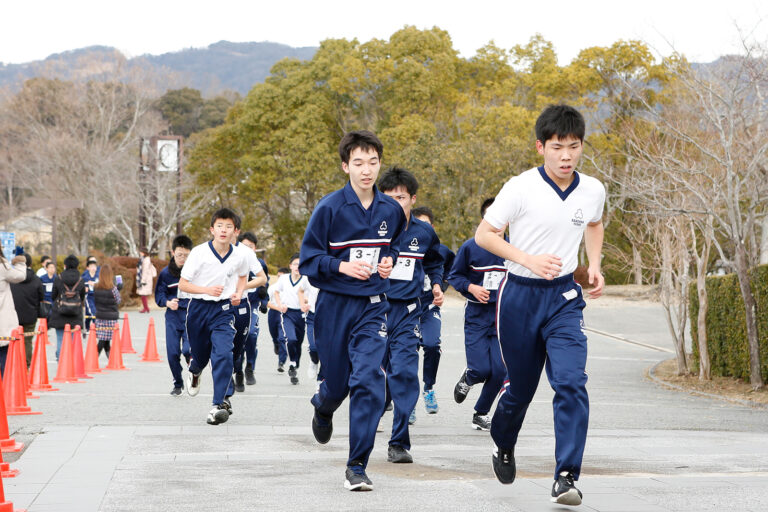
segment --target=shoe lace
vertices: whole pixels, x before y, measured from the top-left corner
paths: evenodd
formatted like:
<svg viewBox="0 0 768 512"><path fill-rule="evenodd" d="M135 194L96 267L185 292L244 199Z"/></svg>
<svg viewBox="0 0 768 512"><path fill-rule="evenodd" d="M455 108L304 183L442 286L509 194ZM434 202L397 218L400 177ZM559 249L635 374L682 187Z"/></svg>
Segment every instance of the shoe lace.
<svg viewBox="0 0 768 512"><path fill-rule="evenodd" d="M430 390L425 394L424 399L427 404L431 406L435 404L436 401L434 391Z"/></svg>

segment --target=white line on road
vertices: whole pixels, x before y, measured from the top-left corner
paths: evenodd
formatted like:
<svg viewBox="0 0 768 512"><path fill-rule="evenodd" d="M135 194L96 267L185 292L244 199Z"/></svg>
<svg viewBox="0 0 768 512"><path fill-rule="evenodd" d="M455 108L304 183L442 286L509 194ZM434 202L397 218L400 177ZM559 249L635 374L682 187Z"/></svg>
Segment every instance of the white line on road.
<svg viewBox="0 0 768 512"><path fill-rule="evenodd" d="M595 329L586 327L585 326L584 330L598 334L602 336L617 340L622 342L639 346L650 349L656 351L671 353L675 353L672 350L665 348L653 345L631 340L619 336Z"/></svg>

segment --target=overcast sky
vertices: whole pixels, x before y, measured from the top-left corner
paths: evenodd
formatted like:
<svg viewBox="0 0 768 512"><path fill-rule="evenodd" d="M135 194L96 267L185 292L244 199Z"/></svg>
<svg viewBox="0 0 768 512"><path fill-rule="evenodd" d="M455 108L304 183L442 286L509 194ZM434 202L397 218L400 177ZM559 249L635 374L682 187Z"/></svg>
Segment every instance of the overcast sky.
<svg viewBox="0 0 768 512"><path fill-rule="evenodd" d="M569 62L581 49L593 46L607 46L620 39L642 39L662 54L670 54L670 44L694 61L712 61L720 55L739 52L739 29L763 44L768 42L768 4L751 0L700 1L648 0L633 2L590 0L543 0L534 2L466 0L431 0L327 1L254 0L246 1L108 0L24 1L11 0L0 3L0 63L18 63L45 58L50 54L92 45L114 46L129 56L164 53L190 47L204 47L216 41L272 41L295 46L316 46L325 38L386 39L405 24L427 29L436 26L448 31L457 50L466 58L492 39L503 48L525 43L538 32L555 45L561 64Z"/></svg>

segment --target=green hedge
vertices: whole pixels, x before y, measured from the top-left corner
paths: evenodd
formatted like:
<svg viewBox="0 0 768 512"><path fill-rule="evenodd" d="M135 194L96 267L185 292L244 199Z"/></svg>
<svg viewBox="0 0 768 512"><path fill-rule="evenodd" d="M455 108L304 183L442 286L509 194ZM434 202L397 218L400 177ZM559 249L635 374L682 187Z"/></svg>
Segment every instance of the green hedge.
<svg viewBox="0 0 768 512"><path fill-rule="evenodd" d="M708 346L711 362L711 376L731 376L749 381L749 354L744 307L736 273L723 276L714 276L706 278L709 307L706 319ZM764 381L768 380L768 265L761 265L750 272L751 287L756 299L761 362L761 371ZM698 313L698 299L695 281L690 287L690 317L693 342L693 371L698 372L699 364L697 317Z"/></svg>

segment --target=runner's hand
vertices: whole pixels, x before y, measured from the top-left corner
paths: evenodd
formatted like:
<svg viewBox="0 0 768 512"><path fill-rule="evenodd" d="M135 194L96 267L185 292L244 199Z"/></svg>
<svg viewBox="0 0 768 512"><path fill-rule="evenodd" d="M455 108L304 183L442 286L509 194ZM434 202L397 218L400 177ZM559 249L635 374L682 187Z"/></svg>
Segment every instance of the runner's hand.
<svg viewBox="0 0 768 512"><path fill-rule="evenodd" d="M175 298L174 299L167 301L166 305L170 310L174 310L174 311L178 309L178 300L179 299Z"/></svg>
<svg viewBox="0 0 768 512"><path fill-rule="evenodd" d="M372 266L368 263L361 261L355 261L353 262L341 262L339 269L339 272L350 277L364 281L370 278L372 271Z"/></svg>
<svg viewBox="0 0 768 512"><path fill-rule="evenodd" d="M233 306L237 306L240 304L241 300L241 296L236 293L233 293L230 297L230 302Z"/></svg>
<svg viewBox="0 0 768 512"><path fill-rule="evenodd" d="M215 286L208 287L208 295L215 296L213 297L218 297L222 294L224 286L217 285Z"/></svg>
<svg viewBox="0 0 768 512"><path fill-rule="evenodd" d="M525 262L523 265L534 273L534 274L547 280L551 280L559 276L562 269L562 261L558 256L550 254L542 254L540 255L528 255Z"/></svg>
<svg viewBox="0 0 768 512"><path fill-rule="evenodd" d="M378 265L378 270L379 274L382 279L388 279L392 271L394 264L393 258L391 256L387 256L382 258Z"/></svg>
<svg viewBox="0 0 768 512"><path fill-rule="evenodd" d="M432 286L433 300L433 304L438 307L442 306L444 302L444 295L441 287L438 283Z"/></svg>
<svg viewBox="0 0 768 512"><path fill-rule="evenodd" d="M602 294L605 280L604 277L598 268L588 267L589 284L593 285L592 289L588 290L589 297L593 299L599 298Z"/></svg>
<svg viewBox="0 0 768 512"><path fill-rule="evenodd" d="M482 286L474 284L470 284L468 287L468 292L476 298L478 302L485 304L489 302L488 301L490 296L490 292Z"/></svg>

